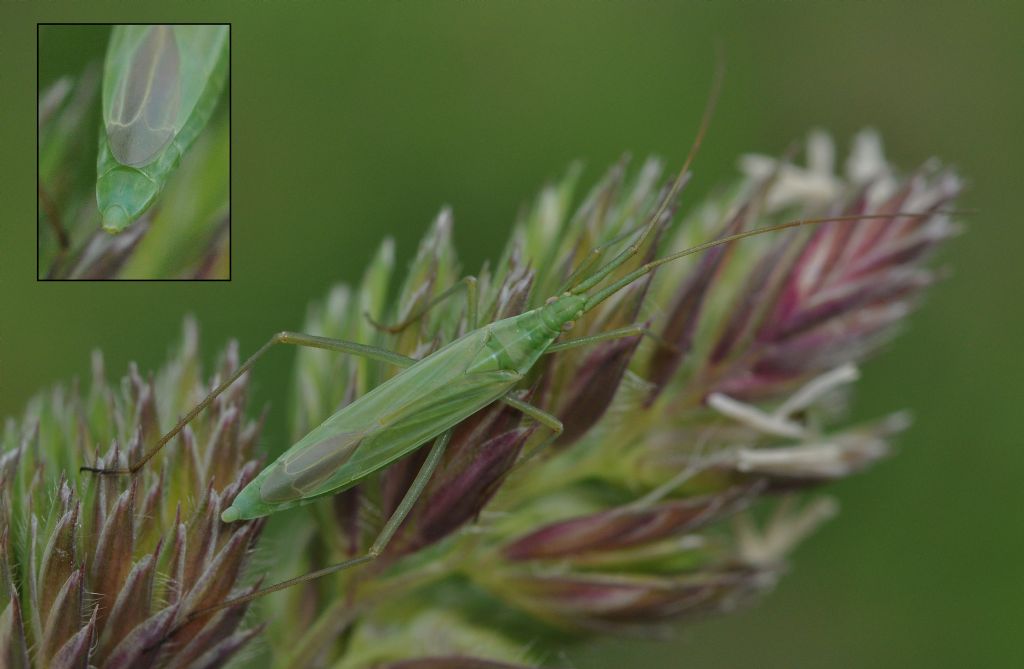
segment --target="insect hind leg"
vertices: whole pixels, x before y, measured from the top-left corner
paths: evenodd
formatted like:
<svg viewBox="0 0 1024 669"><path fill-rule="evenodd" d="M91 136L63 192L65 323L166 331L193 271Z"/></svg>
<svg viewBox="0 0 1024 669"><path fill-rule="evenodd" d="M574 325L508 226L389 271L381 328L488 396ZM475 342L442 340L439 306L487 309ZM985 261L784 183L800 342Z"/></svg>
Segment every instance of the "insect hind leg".
<svg viewBox="0 0 1024 669"><path fill-rule="evenodd" d="M381 348L348 341L294 332L284 331L276 334L253 354L219 385L212 390L208 395L178 420L174 427L160 438L136 463L124 468L80 467L80 471L104 475L134 475L189 423L251 368L268 351L277 344L285 344L336 351L380 361L400 367L408 367L417 361L413 359Z"/></svg>
<svg viewBox="0 0 1024 669"><path fill-rule="evenodd" d="M452 436L452 430L448 430L440 435L435 441L427 457L399 505L381 529L373 543L366 553L300 576L280 582L190 613L184 619L167 637L171 637L179 629L202 617L222 609L233 607L281 590L373 561L381 555L422 494L441 461Z"/></svg>

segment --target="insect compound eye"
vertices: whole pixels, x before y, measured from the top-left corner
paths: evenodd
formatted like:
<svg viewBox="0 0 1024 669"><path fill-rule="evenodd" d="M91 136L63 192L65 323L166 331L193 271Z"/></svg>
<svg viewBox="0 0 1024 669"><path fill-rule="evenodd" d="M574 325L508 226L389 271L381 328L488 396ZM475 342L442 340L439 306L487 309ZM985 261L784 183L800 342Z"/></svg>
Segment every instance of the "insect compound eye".
<svg viewBox="0 0 1024 669"><path fill-rule="evenodd" d="M279 503L295 500L308 495L329 478L341 465L345 463L362 441L364 435L360 432L347 432L327 438L317 443L302 449L290 456L286 454L275 464L260 487L260 496L263 501L269 503Z"/></svg>
<svg viewBox="0 0 1024 669"><path fill-rule="evenodd" d="M545 305L550 305L557 301L558 297L553 296L548 298L545 301Z"/></svg>
<svg viewBox="0 0 1024 669"><path fill-rule="evenodd" d="M566 322L565 322L562 327L563 331L567 332L573 329L575 325L575 321L571 320Z"/></svg>

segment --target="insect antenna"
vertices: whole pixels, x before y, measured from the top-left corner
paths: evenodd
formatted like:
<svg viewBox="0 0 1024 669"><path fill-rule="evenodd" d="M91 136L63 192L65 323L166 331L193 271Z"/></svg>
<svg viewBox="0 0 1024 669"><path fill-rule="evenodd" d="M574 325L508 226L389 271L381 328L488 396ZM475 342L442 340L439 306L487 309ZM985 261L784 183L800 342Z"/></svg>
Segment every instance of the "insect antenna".
<svg viewBox="0 0 1024 669"><path fill-rule="evenodd" d="M855 223L860 221L905 218L926 218L939 214L954 214L963 212L941 211L932 211L923 212L896 212L881 214L856 214L807 219L798 219L779 224L757 228L709 241L649 262L592 295L588 296L583 311L587 312L630 284L661 266L678 259L753 236L804 226L810 226L830 222L848 222ZM576 289L573 293L583 292ZM587 282L593 285L597 282Z"/></svg>
<svg viewBox="0 0 1024 669"><path fill-rule="evenodd" d="M703 112L699 128L682 167L661 201L657 209L648 221L637 239L608 263L570 289L571 294L583 294L598 284L639 251L652 233L658 227L683 188L690 178L690 168L698 153L707 132L720 96L725 74L725 65L724 58L719 52L711 90Z"/></svg>
<svg viewBox="0 0 1024 669"><path fill-rule="evenodd" d="M562 294L569 291L580 283L581 279L591 267L597 261L604 252L624 241L646 228L651 223L645 222L626 229L606 242L594 247L565 280L555 294Z"/></svg>

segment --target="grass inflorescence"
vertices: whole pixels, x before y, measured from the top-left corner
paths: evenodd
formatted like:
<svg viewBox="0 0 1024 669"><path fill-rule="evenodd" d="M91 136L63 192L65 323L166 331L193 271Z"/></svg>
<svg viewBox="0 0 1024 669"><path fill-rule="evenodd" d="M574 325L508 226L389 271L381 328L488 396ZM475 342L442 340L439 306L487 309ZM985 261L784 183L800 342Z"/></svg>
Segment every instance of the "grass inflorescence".
<svg viewBox="0 0 1024 669"><path fill-rule="evenodd" d="M193 330L187 328L184 349L151 380L133 370L119 386L109 386L98 368L89 391L59 390L34 401L20 422L7 425L0 468L4 523L0 652L30 667L83 660L102 666L136 666L120 657L172 666L215 666L267 626L258 648L271 665L409 669L557 666L559 649L600 636L665 633L690 618L736 610L775 586L792 549L838 508L819 486L863 470L888 454L891 440L909 424L902 412L852 426L842 422L860 364L891 338L937 275L927 264L935 248L958 230L946 212L962 188L956 174L932 162L905 176L884 161L876 134L858 134L844 173L835 174L832 141L819 132L810 137L808 167L757 155L742 159L743 177L678 220L660 163L617 164L578 202L578 170L545 189L517 222L501 258L477 272L477 302L471 310L463 297L433 302L464 275L452 244L453 216L447 209L438 216L400 282L391 242L385 240L357 287L339 286L310 308L304 332L381 346L420 359L469 331L471 312L484 324L533 309L637 239L636 230L661 211L638 254L606 280L610 283L649 261L703 242L796 218L873 216L872 220L832 222L722 246L659 268L577 320L572 338L644 323L653 336L634 336L547 355L518 389L519 397L557 416L566 427L558 441L541 451L545 430L504 404L489 405L458 426L438 471L380 560L269 596L246 617L245 604L196 615L253 587L260 576L273 582L363 554L402 499L427 452L421 448L351 489L288 515L286 550L277 550L270 573L240 574L263 523L220 523L218 513L259 469L251 459L259 424L245 418L245 380L235 385L135 478L79 478L79 464L126 465L202 395ZM296 440L331 414L398 372L385 364L304 348L297 355L289 416ZM216 376L224 378L238 362L230 348Z"/></svg>

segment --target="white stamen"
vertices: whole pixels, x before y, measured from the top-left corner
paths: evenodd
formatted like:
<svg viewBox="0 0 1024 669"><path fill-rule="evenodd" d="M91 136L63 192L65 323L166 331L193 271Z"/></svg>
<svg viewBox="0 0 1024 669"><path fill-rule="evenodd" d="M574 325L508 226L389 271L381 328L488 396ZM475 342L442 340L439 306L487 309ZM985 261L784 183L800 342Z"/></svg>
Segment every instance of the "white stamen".
<svg viewBox="0 0 1024 669"><path fill-rule="evenodd" d="M739 169L749 177L754 180L760 181L771 176L776 167L777 161L773 158L758 154L747 154L740 157L739 162Z"/></svg>
<svg viewBox="0 0 1024 669"><path fill-rule="evenodd" d="M794 204L817 205L828 203L839 195L843 187L842 180L834 175L835 151L831 137L823 131L817 130L811 133L807 143L807 167L783 164L771 157L759 155L746 155L740 158L740 169L752 179L759 181L775 175L775 181L767 196L765 206L769 212Z"/></svg>
<svg viewBox="0 0 1024 669"><path fill-rule="evenodd" d="M835 388L858 380L860 376L859 371L855 365L847 363L813 379L798 390L772 413L774 417L781 418L788 418L793 414L806 408Z"/></svg>
<svg viewBox="0 0 1024 669"><path fill-rule="evenodd" d="M811 130L807 145L807 161L808 171L821 174L830 175L834 172L835 152L834 143L828 133L820 129Z"/></svg>
<svg viewBox="0 0 1024 669"><path fill-rule="evenodd" d="M754 566L775 566L790 552L792 548L815 530L825 521L835 516L838 512L838 504L833 498L821 497L810 502L802 509L794 510L792 497L783 500L777 508L776 512L761 531L757 529L748 513L738 518L736 536L740 554L745 561Z"/></svg>
<svg viewBox="0 0 1024 669"><path fill-rule="evenodd" d="M861 131L854 138L850 154L846 162L845 169L847 177L852 183L861 184L876 180L888 175L890 171L889 165L885 159L881 137L875 129L869 128Z"/></svg>
<svg viewBox="0 0 1024 669"><path fill-rule="evenodd" d="M771 415L751 405L741 402L721 393L713 393L707 397L707 404L720 413L757 430L768 434L797 439L802 438L806 433L804 427L783 417Z"/></svg>
<svg viewBox="0 0 1024 669"><path fill-rule="evenodd" d="M797 446L785 448L763 449L741 449L736 456L736 469L742 471L798 477L807 476L833 478L849 473L850 466L844 459L845 450L837 444L817 444L813 446Z"/></svg>

